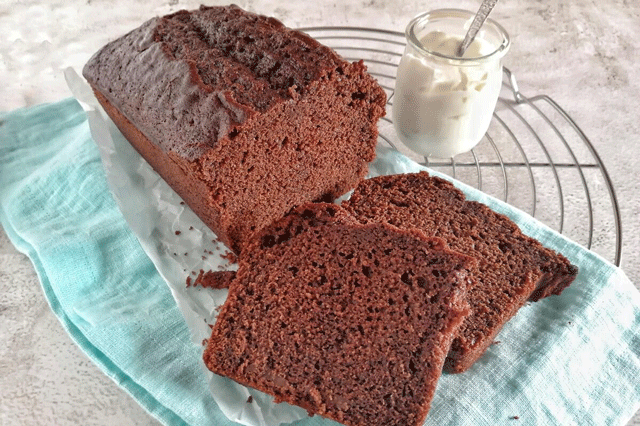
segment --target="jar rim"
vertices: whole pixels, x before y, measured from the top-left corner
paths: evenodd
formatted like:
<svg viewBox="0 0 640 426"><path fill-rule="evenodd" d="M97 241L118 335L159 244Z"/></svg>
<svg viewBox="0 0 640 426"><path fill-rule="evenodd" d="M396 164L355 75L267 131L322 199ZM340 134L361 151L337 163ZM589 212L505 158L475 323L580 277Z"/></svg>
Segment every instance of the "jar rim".
<svg viewBox="0 0 640 426"><path fill-rule="evenodd" d="M427 19L441 17L449 17L473 19L476 13L461 9L436 9L419 14L412 19L407 26L405 32L405 36L408 42L416 49L428 55L432 55L444 59L458 62L460 64L472 63L489 59L495 57L503 57L507 52L510 46L510 37L506 30L498 23L494 19L489 18L485 21L484 26L488 24L493 26L501 36L502 40L495 50L488 54L476 57L462 57L447 55L425 48L415 34L415 26Z"/></svg>

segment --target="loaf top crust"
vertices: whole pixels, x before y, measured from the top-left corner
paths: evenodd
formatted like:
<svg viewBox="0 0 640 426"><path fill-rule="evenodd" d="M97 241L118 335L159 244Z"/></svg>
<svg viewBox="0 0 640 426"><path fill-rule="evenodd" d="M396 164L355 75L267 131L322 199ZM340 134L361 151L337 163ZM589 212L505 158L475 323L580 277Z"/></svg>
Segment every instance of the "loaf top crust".
<svg viewBox="0 0 640 426"><path fill-rule="evenodd" d="M302 32L289 29L276 19L247 12L232 4L222 7L202 7L194 11L180 11L164 17L151 19L138 28L105 46L92 57L83 69L83 75L95 90L99 91L150 139L166 152L171 151L190 160L197 158L206 150L215 147L222 138L233 135L244 122L278 104L303 96L307 87L332 71L339 72L347 63L333 51Z"/></svg>

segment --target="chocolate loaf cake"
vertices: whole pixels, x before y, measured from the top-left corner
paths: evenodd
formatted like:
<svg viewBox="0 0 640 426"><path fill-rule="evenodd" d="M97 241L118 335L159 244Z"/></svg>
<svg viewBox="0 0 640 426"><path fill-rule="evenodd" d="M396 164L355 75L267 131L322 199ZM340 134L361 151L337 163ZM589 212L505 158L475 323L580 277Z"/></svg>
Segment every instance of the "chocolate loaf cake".
<svg viewBox="0 0 640 426"><path fill-rule="evenodd" d="M575 278L578 271L565 257L544 247L537 241L523 234L515 223L505 216L497 213L480 203L466 200L464 194L447 181L422 173L378 177L364 181L357 186L352 197L342 205L363 223L387 222L402 228L418 228L427 235L443 238L453 250L475 257L479 261L473 273L479 284L470 290L469 297L472 313L465 321L453 343L446 362L446 370L457 373L465 371L482 355L506 322L510 319L527 300L535 301L553 294L559 295Z"/></svg>
<svg viewBox="0 0 640 426"><path fill-rule="evenodd" d="M302 206L284 219L265 229L243 252L235 280L231 284L228 297L221 310L204 354L204 361L211 371L275 396L276 402L284 401L303 407L311 414L318 414L350 426L420 426L424 421L454 333L468 311L465 296L469 280L467 273L473 259L447 249L443 240L425 237L420 231L403 231L387 224L360 225L338 205L321 203Z"/></svg>
<svg viewBox="0 0 640 426"><path fill-rule="evenodd" d="M251 233L262 228L298 205L315 200L334 199L351 189L367 172L368 163L374 158L378 119L385 114L386 95L361 62L348 63L331 50L304 34L287 28L275 19L246 12L236 6L220 7L202 7L198 10L178 12L161 18L154 18L126 35L108 44L93 56L84 68L83 73L103 107L128 140L228 247L238 252Z"/></svg>

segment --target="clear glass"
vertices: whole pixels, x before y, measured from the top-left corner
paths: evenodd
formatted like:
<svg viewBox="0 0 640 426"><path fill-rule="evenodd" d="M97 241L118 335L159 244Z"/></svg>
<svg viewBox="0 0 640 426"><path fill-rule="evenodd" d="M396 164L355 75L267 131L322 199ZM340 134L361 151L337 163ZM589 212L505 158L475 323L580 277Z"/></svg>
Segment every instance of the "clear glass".
<svg viewBox="0 0 640 426"><path fill-rule="evenodd" d="M408 25L405 32L407 44L397 72L392 114L396 132L403 143L413 151L421 155L439 158L449 158L457 154L469 151L480 141L488 129L502 83L502 59L509 49L510 41L507 32L495 21L488 19L478 33L475 40L462 58L455 54L455 47L462 41L475 14L468 11L453 9L440 9L417 15Z"/></svg>

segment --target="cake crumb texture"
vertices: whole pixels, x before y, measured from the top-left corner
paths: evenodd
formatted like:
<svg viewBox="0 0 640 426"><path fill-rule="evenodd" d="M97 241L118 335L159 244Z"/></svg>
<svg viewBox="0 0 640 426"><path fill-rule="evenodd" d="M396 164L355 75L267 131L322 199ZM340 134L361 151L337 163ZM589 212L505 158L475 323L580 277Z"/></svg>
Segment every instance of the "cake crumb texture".
<svg viewBox="0 0 640 426"><path fill-rule="evenodd" d="M505 216L495 212L483 204L473 201L467 201L463 193L446 180L431 176L426 172L378 177L363 181L356 188L348 201L343 202L343 206L363 223L386 222L402 228L418 228L427 235L443 238L451 249L476 258L478 262L473 274L479 284L468 292L472 313L465 321L452 345L445 369L451 372L461 372L466 370L482 355L506 322L529 300L536 301L551 295L559 295L576 277L578 270L564 256L544 247L537 241L523 234L515 223Z"/></svg>
<svg viewBox="0 0 640 426"><path fill-rule="evenodd" d="M471 283L468 274L474 259L448 250L441 239L425 237L420 231L406 231L383 223L364 225L358 223L338 205L320 203L304 205L257 236L240 257L238 272L214 327L204 357L207 367L214 372L275 396L277 402L285 401L350 426L388 425L417 426L424 422L453 335L469 311L465 295Z"/></svg>
<svg viewBox="0 0 640 426"><path fill-rule="evenodd" d="M210 270L206 272L201 268L194 282L191 277L187 277L186 281L187 287L194 286L194 287L199 286L204 288L221 289L228 288L231 282L235 277L236 271L212 271Z"/></svg>

